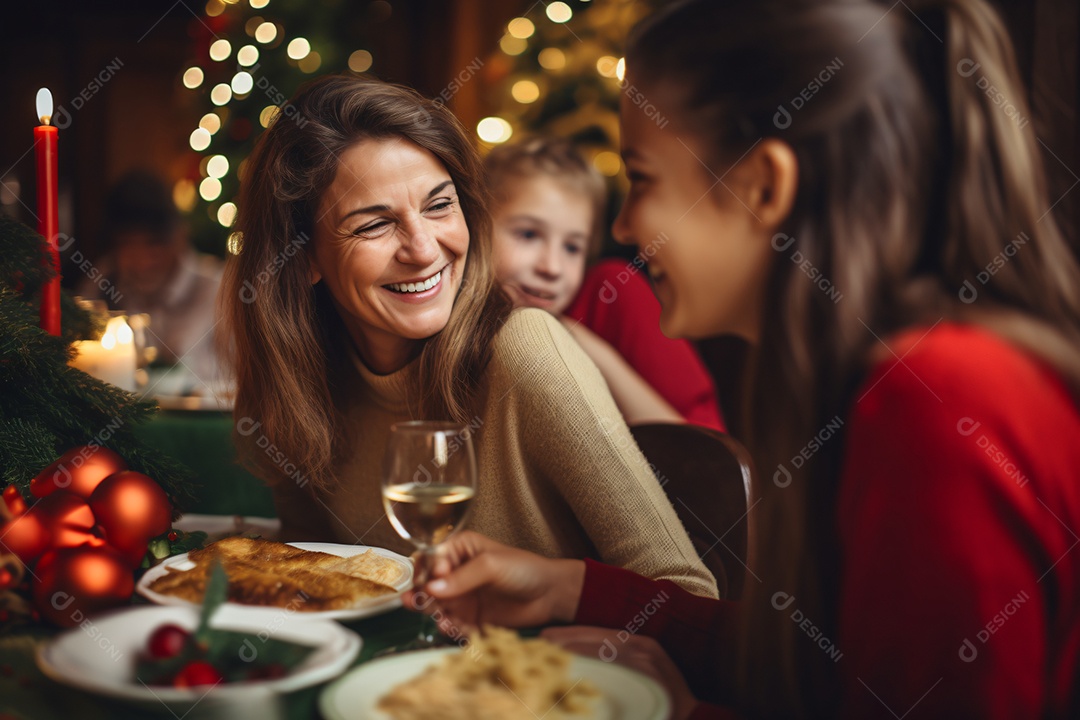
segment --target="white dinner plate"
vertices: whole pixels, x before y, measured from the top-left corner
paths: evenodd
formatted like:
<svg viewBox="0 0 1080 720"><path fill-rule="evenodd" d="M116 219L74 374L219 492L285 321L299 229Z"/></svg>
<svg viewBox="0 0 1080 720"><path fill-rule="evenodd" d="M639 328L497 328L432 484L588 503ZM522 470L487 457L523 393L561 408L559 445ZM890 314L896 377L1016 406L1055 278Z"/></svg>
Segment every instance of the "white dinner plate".
<svg viewBox="0 0 1080 720"><path fill-rule="evenodd" d="M323 619L342 620L359 619L384 613L401 606L401 594L411 586L413 573L412 563L408 558L386 549L367 546L312 542L287 543L302 550L322 552L346 558L371 550L398 563L402 570L402 576L394 586L396 593L375 598L361 600L354 607L323 611L293 612L287 616L291 620ZM169 572L168 568L187 570L195 566L184 553L167 559L144 574L136 586L136 591L153 602L163 605L196 606L200 605L177 597L153 592L149 587L152 582ZM280 615L282 608L247 605L228 602L222 606L241 610L248 613Z"/></svg>
<svg viewBox="0 0 1080 720"><path fill-rule="evenodd" d="M390 720L389 716L377 709L378 700L397 685L415 677L449 653L461 652L460 648L438 648L397 655L365 663L351 670L325 688L320 695L319 707L326 720ZM670 702L666 692L652 679L623 666L575 655L569 667L570 678L587 680L601 692L601 700L590 720L666 720L670 712Z"/></svg>
<svg viewBox="0 0 1080 720"><path fill-rule="evenodd" d="M211 542L224 537L238 535L258 535L267 540L276 540L281 528L280 519L251 516L196 514L188 513L173 523L173 528L186 532L202 531L207 533Z"/></svg>
<svg viewBox="0 0 1080 720"><path fill-rule="evenodd" d="M154 630L163 624L172 623L193 631L198 625L198 610L188 607L153 607L128 608L94 618L58 635L39 648L36 663L46 675L57 681L95 694L122 700L160 711L164 705L179 718L197 704L206 703L204 708L270 708L277 700L277 695L309 687L336 677L352 664L360 651L361 639L356 633L335 622L324 620L290 625L265 615L254 616L245 610L225 605L216 611L210 623L214 627L251 633L256 650L262 636L316 648L307 658L282 678L219 685L210 690L205 687L185 689L145 685L134 677L136 661Z"/></svg>
<svg viewBox="0 0 1080 720"><path fill-rule="evenodd" d="M155 395L146 399L157 403L162 410L175 411L204 411L225 412L234 410L232 400L214 395L205 396L195 395L181 396L177 395Z"/></svg>

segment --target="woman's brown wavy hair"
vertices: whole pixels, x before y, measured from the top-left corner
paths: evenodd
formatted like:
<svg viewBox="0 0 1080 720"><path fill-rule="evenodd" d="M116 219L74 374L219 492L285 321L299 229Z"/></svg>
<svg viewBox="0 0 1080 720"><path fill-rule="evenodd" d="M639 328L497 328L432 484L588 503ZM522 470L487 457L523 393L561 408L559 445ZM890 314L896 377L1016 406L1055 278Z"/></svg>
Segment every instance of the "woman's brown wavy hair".
<svg viewBox="0 0 1080 720"><path fill-rule="evenodd" d="M878 339L907 326L930 326L941 318L979 324L1055 367L1080 401L1080 270L1051 213L1045 175L1011 41L998 14L983 0L910 0L904 7L868 0L703 0L669 6L637 27L627 53L627 76L657 105L666 99L674 129L700 139L712 152L706 160L718 177L761 138L778 138L794 149L799 167L797 199L776 246L784 249L769 273L760 339L751 360L750 394L745 407L750 448L761 474L755 488L751 567L762 582L748 582L738 693L749 715L775 717L834 716L835 680L827 657L769 602L777 592L795 597L801 611L834 638L837 578L826 575L836 564L821 561L838 555L834 528L836 488L841 469L843 438L833 439L798 469L789 460L836 417L846 418ZM837 303L786 257L795 249L844 295ZM1023 244L997 272L984 272L1023 233ZM989 84L1015 109L1010 113L983 89ZM772 482L782 467L791 475Z"/></svg>
<svg viewBox="0 0 1080 720"><path fill-rule="evenodd" d="M319 201L336 174L341 153L360 140L402 138L432 153L445 167L453 180L470 234L470 246L462 283L446 328L424 342L415 379L418 418L470 421L474 394L490 355L493 340L511 305L494 283L491 267L491 227L480 159L462 126L446 108L408 88L364 77L326 76L303 86L261 138L243 170L237 222L239 251L229 260L221 295L224 331L218 338L236 379L235 418L246 420L235 436L243 460L270 484L283 480L282 467L295 466L315 488L333 485L332 467L342 444L339 417L349 339L324 283L310 284L308 259ZM265 452L271 442L278 453Z"/></svg>

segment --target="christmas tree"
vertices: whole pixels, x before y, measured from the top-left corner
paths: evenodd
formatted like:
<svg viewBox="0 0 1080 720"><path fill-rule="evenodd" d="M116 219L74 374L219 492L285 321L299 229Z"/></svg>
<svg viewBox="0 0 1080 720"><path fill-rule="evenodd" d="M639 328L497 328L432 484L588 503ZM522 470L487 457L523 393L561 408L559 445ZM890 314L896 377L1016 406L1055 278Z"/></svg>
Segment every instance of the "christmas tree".
<svg viewBox="0 0 1080 720"><path fill-rule="evenodd" d="M611 198L608 204L610 222L627 188L618 149L619 102L624 71L623 55L626 38L634 24L660 3L637 0L595 0L591 2L556 2L535 4L525 16L510 20L497 50L487 62L485 75L496 109L495 114L480 121L476 131L486 147L539 134L570 138L609 182ZM608 244L607 254L620 252Z"/></svg>
<svg viewBox="0 0 1080 720"><path fill-rule="evenodd" d="M236 212L236 199L246 162L260 133L281 114L292 111L287 101L304 82L320 74L369 71L375 61L364 39L390 9L386 2L374 2L363 8L336 0L257 0L245 2L208 0L202 18L191 21L195 38L190 65L183 71L181 81L206 112L189 136L189 144L195 154L190 178L178 183L173 193L178 206L189 213L196 245L202 250L219 254L226 250L235 251L236 244L228 241Z"/></svg>

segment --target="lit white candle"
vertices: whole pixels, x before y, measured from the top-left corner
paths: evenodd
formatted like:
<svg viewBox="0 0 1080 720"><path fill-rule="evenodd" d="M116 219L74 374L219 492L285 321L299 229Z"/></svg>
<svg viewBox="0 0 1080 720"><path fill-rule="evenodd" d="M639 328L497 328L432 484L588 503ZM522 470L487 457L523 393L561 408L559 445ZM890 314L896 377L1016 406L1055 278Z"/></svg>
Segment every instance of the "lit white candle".
<svg viewBox="0 0 1080 720"><path fill-rule="evenodd" d="M72 360L71 365L94 377L131 392L136 391L136 354L133 331L123 317L115 317L110 319L100 341L77 341L73 344L79 354Z"/></svg>

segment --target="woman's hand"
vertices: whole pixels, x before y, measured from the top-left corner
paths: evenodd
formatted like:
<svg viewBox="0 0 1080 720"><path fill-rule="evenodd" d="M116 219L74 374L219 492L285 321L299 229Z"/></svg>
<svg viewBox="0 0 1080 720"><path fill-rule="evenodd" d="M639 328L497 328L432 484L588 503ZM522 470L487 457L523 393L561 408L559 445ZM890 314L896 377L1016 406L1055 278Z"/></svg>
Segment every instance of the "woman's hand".
<svg viewBox="0 0 1080 720"><path fill-rule="evenodd" d="M668 693L672 700L672 720L686 720L698 704L678 668L657 641L649 637L629 634L624 630L577 626L545 629L541 636L577 654L623 665L638 671L657 681Z"/></svg>
<svg viewBox="0 0 1080 720"><path fill-rule="evenodd" d="M452 637L487 624L509 627L525 627L572 620L576 613L584 581L585 565L580 560L553 560L500 544L474 532L464 531L454 536L441 546L429 581L423 589L406 592L404 599L406 607L434 615L442 631Z"/></svg>

